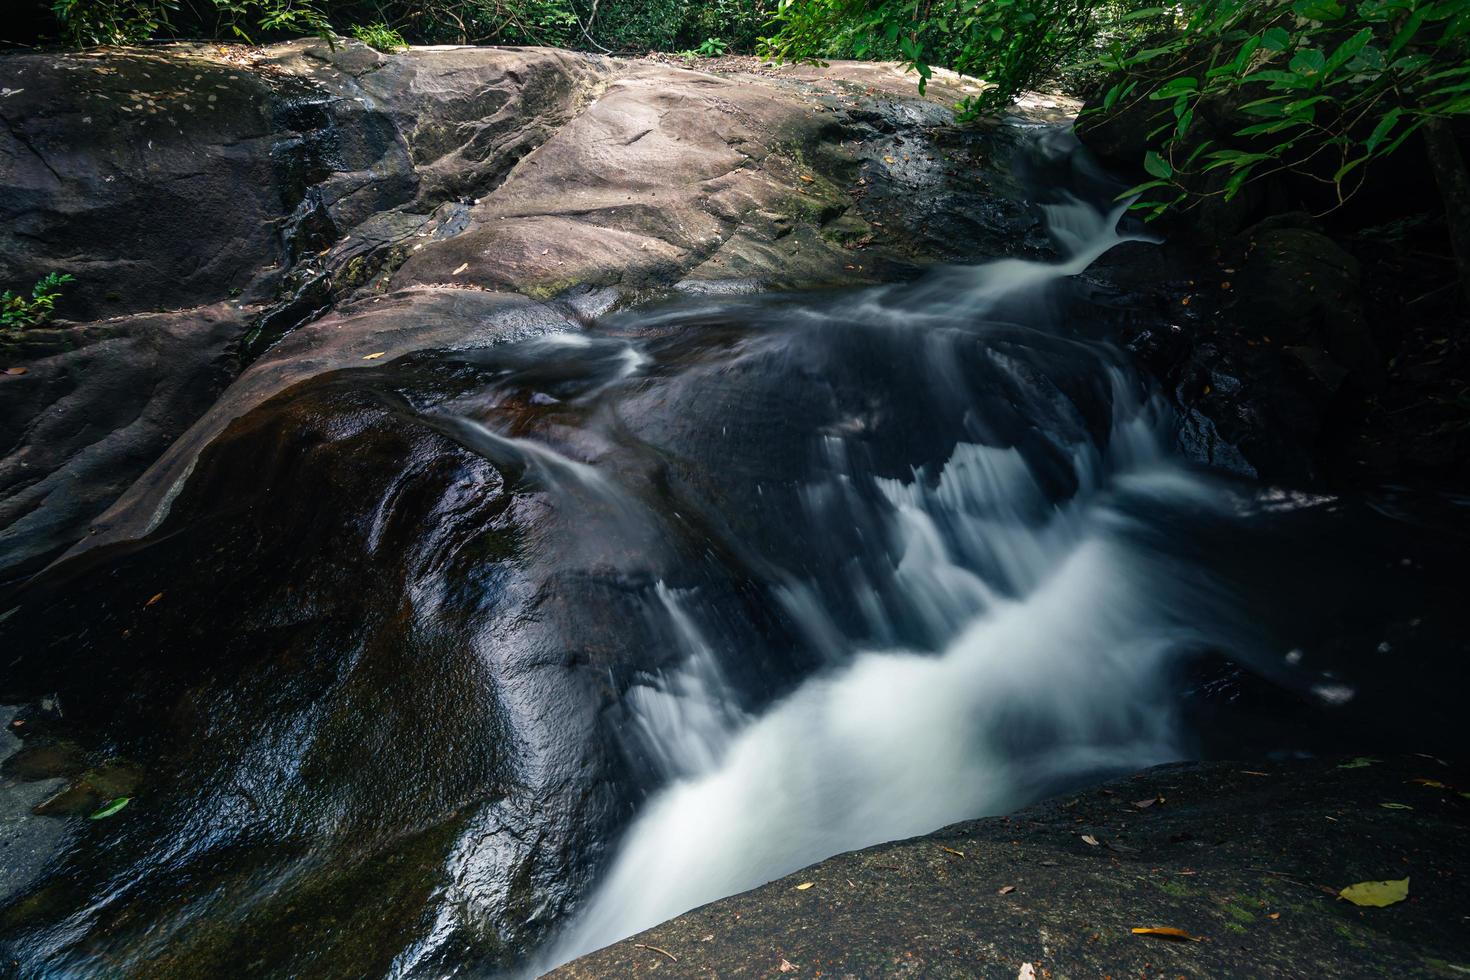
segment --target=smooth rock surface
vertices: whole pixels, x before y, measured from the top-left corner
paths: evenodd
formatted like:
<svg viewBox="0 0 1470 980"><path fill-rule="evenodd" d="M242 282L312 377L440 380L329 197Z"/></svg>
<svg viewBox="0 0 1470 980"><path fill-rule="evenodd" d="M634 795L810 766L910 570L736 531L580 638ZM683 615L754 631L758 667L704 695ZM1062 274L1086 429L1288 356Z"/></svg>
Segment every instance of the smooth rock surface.
<svg viewBox="0 0 1470 980"><path fill-rule="evenodd" d="M183 43L73 54L11 53L0 58L0 79L14 92L0 109L0 285L21 289L53 269L74 273L53 323L0 352L4 366L24 366L26 375L1 375L0 583L17 581L76 544L101 543L149 525L131 512L145 493L165 494L206 440L272 389L262 378L298 381L328 362L310 358L286 367L302 348L274 345L293 330L327 317L327 331L359 335L333 344L388 355L464 340L441 328L407 339L417 321L441 323L445 291L497 291L543 299L611 286L597 308L675 286L693 290L831 285L911 275L917 264L1047 247L1005 173L1015 137L955 134L948 107L966 87L954 76L936 79L926 100L895 66L852 63L725 76L549 49L441 47L383 55L355 42L300 41L254 49ZM262 354L270 362L201 420L225 384ZM1037 119L1060 111L1049 101L1022 110ZM372 317L352 304L390 296ZM200 425L160 460L174 439L197 421Z"/></svg>
<svg viewBox="0 0 1470 980"><path fill-rule="evenodd" d="M1454 977L1470 970L1470 847L1465 843L1470 810L1461 773L1427 756L1377 760L1181 764L1163 767L1038 804L1011 815L959 824L926 836L841 855L745 893L707 905L551 972L555 980L613 977L1015 977L1025 963L1053 978L1112 976L1219 977L1223 976ZM1408 901L1385 908L1358 908L1336 897L1339 890L1358 881L1410 879ZM1182 928L1199 942L1135 935L1132 928Z"/></svg>

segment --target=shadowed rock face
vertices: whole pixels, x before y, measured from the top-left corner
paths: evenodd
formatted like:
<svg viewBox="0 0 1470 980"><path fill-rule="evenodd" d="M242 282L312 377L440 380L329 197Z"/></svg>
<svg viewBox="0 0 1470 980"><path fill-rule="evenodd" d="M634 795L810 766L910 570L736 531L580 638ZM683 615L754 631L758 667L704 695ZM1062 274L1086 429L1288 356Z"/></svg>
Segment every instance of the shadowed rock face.
<svg viewBox="0 0 1470 980"><path fill-rule="evenodd" d="M627 663L648 639L595 623L600 610L617 605L522 541L549 532L534 498L516 497L490 462L417 423L386 381L381 389L322 381L283 394L228 428L205 451L160 536L144 547L96 552L26 598L21 628L8 639L32 650L6 682L62 690L67 713L105 738L103 753L137 760L149 820L85 827L45 884L2 913L12 952L45 954L48 968L87 973L106 963L180 978L234 968L318 976L387 972L395 957L448 956L455 962L491 962L524 946L573 896L614 816L612 794L587 773L609 771L595 709L602 696L567 661L595 655L576 635L598 633L608 663ZM51 954L25 938L30 929L98 901L85 938Z"/></svg>

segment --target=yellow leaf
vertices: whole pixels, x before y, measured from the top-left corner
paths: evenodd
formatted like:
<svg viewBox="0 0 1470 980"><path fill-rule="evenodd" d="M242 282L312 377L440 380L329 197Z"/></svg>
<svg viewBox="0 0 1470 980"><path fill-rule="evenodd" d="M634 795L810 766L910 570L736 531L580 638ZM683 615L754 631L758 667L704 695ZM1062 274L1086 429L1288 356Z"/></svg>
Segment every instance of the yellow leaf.
<svg viewBox="0 0 1470 980"><path fill-rule="evenodd" d="M160 592L152 596L145 604L145 608L150 607L164 598L164 593Z"/></svg>
<svg viewBox="0 0 1470 980"><path fill-rule="evenodd" d="M468 267L468 263L463 263L458 267L450 274L454 275L458 275L464 272Z"/></svg>
<svg viewBox="0 0 1470 980"><path fill-rule="evenodd" d="M1196 937L1181 929L1169 927L1144 927L1140 928L1132 928L1131 933L1138 935L1146 935L1185 941L1199 942L1203 941L1200 937Z"/></svg>
<svg viewBox="0 0 1470 980"><path fill-rule="evenodd" d="M1344 888L1339 893L1339 897L1359 906L1366 907L1384 907L1405 900L1408 894L1409 878L1398 880L1370 881L1357 883Z"/></svg>
<svg viewBox="0 0 1470 980"><path fill-rule="evenodd" d="M28 369L23 367L11 367L5 369L4 374L11 376L18 376L28 373Z"/></svg>
<svg viewBox="0 0 1470 980"><path fill-rule="evenodd" d="M373 360L378 359L384 356L386 352L384 351L380 351L364 356L363 360Z"/></svg>
<svg viewBox="0 0 1470 980"><path fill-rule="evenodd" d="M941 846L941 849L951 854L957 855L962 858L965 856L963 852L946 846Z"/></svg>
<svg viewBox="0 0 1470 980"><path fill-rule="evenodd" d="M815 882L804 882L796 886L796 890L806 890L812 888Z"/></svg>
<svg viewBox="0 0 1470 980"><path fill-rule="evenodd" d="M801 180L806 183L814 183L814 178L810 176L806 175L800 175Z"/></svg>

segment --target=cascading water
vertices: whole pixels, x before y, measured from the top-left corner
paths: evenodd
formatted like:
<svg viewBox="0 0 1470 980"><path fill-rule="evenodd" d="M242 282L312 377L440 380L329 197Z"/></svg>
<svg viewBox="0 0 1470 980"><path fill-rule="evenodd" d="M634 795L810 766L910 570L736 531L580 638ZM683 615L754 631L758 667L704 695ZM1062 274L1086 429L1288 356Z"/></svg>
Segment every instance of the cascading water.
<svg viewBox="0 0 1470 980"><path fill-rule="evenodd" d="M930 394L959 409L965 431L945 459L894 478L850 461L868 421L850 418L816 438L814 474L796 493L811 536L855 535L869 553L840 557L813 582L791 579L777 594L803 634L824 650L829 664L754 717L742 709L687 600L661 583L658 603L685 655L683 665L634 685L625 696L626 723L667 782L639 811L598 888L532 972L553 966L713 899L751 887L834 853L931 830L953 821L1005 810L1081 777L1171 760L1184 753L1165 680L1172 657L1215 643L1234 644L1217 590L1148 539L1148 513L1228 508L1228 494L1167 457L1168 411L1107 345L1064 339L1069 360L1085 362L1084 381L1112 418L1101 430L1024 351L1037 337L1018 336L1000 317L1011 305L1043 303L1048 285L1079 272L1119 240L1118 218L1073 200L1048 208L1049 224L1066 257L1058 264L1009 259L977 267L945 269L914 285L879 288L793 312L810 329L882 335L928 351ZM981 347L1009 409L1042 444L994 439L995 421L973 414L968 380L954 376L953 346L974 343L979 324L998 325L1000 343ZM853 615L827 608L832 593L844 593Z"/></svg>
<svg viewBox="0 0 1470 980"><path fill-rule="evenodd" d="M0 952L26 975L154 975L164 954L178 975L214 975L248 959L256 973L412 976L533 973L696 906L841 851L1016 807L1108 774L1174 758L1460 750L1461 686L1423 681L1462 674L1469 626L1461 593L1465 500L1389 490L1319 497L1203 473L1175 455L1170 405L1114 340L1173 333L1169 313L1129 294L1136 259L1104 252L1139 235L1117 231L1120 214L1083 203L1115 193L1056 136L1041 134L1035 166L1058 259L936 269L914 282L829 292L689 296L576 324L553 304L508 306L503 329L477 323L475 342L319 376L252 409L212 440L173 487L148 538L56 567L0 616L0 639L29 692L51 692L146 769L129 810L70 841L43 889L8 907Z"/></svg>

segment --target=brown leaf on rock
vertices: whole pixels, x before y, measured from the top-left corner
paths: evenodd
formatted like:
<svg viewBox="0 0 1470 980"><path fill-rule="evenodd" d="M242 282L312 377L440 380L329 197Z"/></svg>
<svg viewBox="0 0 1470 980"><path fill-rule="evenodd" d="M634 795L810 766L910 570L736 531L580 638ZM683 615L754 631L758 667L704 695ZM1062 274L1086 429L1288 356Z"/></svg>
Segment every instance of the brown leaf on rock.
<svg viewBox="0 0 1470 980"><path fill-rule="evenodd" d="M12 376L18 376L28 373L28 369L24 367L12 367L5 369L4 374Z"/></svg>
<svg viewBox="0 0 1470 980"><path fill-rule="evenodd" d="M1203 940L1181 929L1170 927L1136 927L1131 930L1132 934L1151 936L1180 941L1202 942Z"/></svg>
<svg viewBox="0 0 1470 980"><path fill-rule="evenodd" d="M363 357L364 360L375 360L381 358L385 355L386 351L381 351L372 353Z"/></svg>
<svg viewBox="0 0 1470 980"><path fill-rule="evenodd" d="M797 971L800 968L782 957L778 968L780 973L788 973Z"/></svg>
<svg viewBox="0 0 1470 980"><path fill-rule="evenodd" d="M1016 891L1016 886L1014 885L1006 885L997 890L997 895L1006 895Z"/></svg>
<svg viewBox="0 0 1470 980"><path fill-rule="evenodd" d="M1093 835L1082 835L1081 840L1085 843L1091 846L1099 846L1099 842Z"/></svg>
<svg viewBox="0 0 1470 980"><path fill-rule="evenodd" d="M165 592L159 592L151 597L145 604L145 608L153 606L164 598Z"/></svg>

